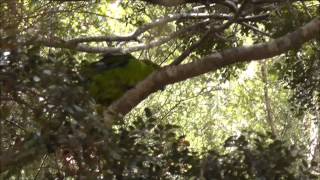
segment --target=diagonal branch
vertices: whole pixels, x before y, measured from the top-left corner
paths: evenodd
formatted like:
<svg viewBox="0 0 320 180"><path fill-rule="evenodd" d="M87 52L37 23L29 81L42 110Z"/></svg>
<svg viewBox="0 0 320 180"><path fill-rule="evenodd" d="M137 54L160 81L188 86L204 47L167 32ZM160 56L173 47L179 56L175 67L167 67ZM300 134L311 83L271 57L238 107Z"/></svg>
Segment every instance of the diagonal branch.
<svg viewBox="0 0 320 180"><path fill-rule="evenodd" d="M258 28L251 25L247 23L244 22L240 23L240 24L252 30L253 31L258 33L264 36L271 37L272 37L272 35L266 32L259 30Z"/></svg>
<svg viewBox="0 0 320 180"><path fill-rule="evenodd" d="M221 68L235 63L266 59L286 52L292 49L299 48L306 42L320 35L320 18L318 17L313 20L304 26L299 28L295 31L284 36L268 42L246 47L233 48L225 50L219 53L215 53L205 57L200 60L186 64L175 66L168 66L163 68L158 71L153 73L143 81L139 83L136 87L125 94L108 108L111 112L125 115L139 103L152 93L160 89L166 85L175 83Z"/></svg>
<svg viewBox="0 0 320 180"><path fill-rule="evenodd" d="M213 34L220 32L227 28L234 22L238 15L237 14L234 18L234 19L229 20L227 23L223 24L218 27L212 27L204 33L204 34L200 39L185 50L179 57L175 59L171 65L178 65L186 58L196 49L208 40L212 35Z"/></svg>

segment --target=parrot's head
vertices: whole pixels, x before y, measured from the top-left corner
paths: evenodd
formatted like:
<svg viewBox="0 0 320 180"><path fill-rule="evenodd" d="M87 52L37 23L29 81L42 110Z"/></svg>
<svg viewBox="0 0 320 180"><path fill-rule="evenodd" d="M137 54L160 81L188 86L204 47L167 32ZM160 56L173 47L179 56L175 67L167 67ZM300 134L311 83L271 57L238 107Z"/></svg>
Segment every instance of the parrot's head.
<svg viewBox="0 0 320 180"><path fill-rule="evenodd" d="M124 53L106 53L102 55L104 57L100 60L105 61L109 61L115 59L119 60L124 59L130 59L135 57L128 53L122 54Z"/></svg>
<svg viewBox="0 0 320 180"><path fill-rule="evenodd" d="M107 53L109 54L104 54L102 59L99 61L91 64L92 68L96 70L97 72L101 72L112 69L126 66L130 60L135 59L135 57L130 54L113 54Z"/></svg>

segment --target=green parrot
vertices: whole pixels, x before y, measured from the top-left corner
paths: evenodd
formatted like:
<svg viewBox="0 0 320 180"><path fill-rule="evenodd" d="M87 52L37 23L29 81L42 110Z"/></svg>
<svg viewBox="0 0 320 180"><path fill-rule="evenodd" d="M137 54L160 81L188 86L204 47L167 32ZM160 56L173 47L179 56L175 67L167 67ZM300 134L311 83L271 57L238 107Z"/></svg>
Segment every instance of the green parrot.
<svg viewBox="0 0 320 180"><path fill-rule="evenodd" d="M154 71L160 68L160 66L150 61L146 60L139 60L130 54L120 54L116 55L112 54L105 54L101 60L97 62L92 63L86 66L84 71L84 75L88 81L86 83L90 94L99 104L107 106L119 98L127 91L135 86L139 82L146 78L150 74Z"/></svg>

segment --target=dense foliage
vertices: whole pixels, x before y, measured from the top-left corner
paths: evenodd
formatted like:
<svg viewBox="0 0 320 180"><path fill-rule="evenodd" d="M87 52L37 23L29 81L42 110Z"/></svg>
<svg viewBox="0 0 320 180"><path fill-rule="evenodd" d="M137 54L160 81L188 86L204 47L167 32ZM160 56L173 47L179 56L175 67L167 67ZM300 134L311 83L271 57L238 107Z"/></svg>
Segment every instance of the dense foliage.
<svg viewBox="0 0 320 180"><path fill-rule="evenodd" d="M238 58L234 54L247 50L242 46L252 46L285 36L289 32L295 31L309 22L319 20L319 1L314 0L300 1L281 1L245 0L241 1L163 0L118 1L56 0L2 0L0 8L0 121L0 179L231 179L317 179L320 174L319 164L320 160L319 132L320 114L320 60L319 37L316 33L311 40L301 46L294 46L288 51L274 53L272 45L264 50L279 55L259 62L243 63L255 58L241 59L222 65L227 59ZM135 60L130 64L130 70L108 67L102 72L87 68L98 64L103 55L121 53ZM202 71L210 66L197 66L213 57L227 57L214 68ZM101 85L97 97L87 84L95 78ZM131 109L130 113L117 112L116 106ZM150 74L142 88L136 84ZM147 68L143 77L136 73L144 71L137 64ZM192 71L182 71L193 65ZM199 72L197 77L186 75ZM257 58L261 53L251 52ZM99 100L98 96L109 100ZM94 78L87 76L94 73Z"/></svg>

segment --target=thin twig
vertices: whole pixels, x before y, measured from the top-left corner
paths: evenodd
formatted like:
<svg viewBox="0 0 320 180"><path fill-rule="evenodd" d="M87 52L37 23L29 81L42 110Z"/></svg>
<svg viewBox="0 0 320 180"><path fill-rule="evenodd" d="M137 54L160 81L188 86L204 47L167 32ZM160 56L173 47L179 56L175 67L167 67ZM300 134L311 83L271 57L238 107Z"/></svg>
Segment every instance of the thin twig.
<svg viewBox="0 0 320 180"><path fill-rule="evenodd" d="M17 127L22 130L27 132L27 130L23 127L17 123L11 120L6 119L3 121L6 121L11 124Z"/></svg>
<svg viewBox="0 0 320 180"><path fill-rule="evenodd" d="M271 34L264 32L253 26L244 22L241 22L240 24L258 33L264 36L270 37L271 39L272 35Z"/></svg>
<svg viewBox="0 0 320 180"><path fill-rule="evenodd" d="M39 167L37 172L34 178L34 180L36 180L38 176L40 173L40 172L42 169L46 159L47 159L48 155L46 154L45 154L42 159L41 162L40 167Z"/></svg>

